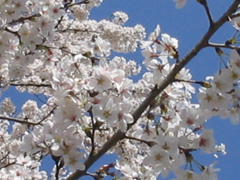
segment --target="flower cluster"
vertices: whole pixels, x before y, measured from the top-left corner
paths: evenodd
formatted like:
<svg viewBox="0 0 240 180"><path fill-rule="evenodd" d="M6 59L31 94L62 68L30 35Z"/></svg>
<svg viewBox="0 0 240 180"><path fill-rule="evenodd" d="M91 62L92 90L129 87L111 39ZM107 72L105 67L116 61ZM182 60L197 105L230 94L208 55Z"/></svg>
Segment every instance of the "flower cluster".
<svg viewBox="0 0 240 180"><path fill-rule="evenodd" d="M215 169L212 164L208 167L200 166L201 172L197 174L192 169L182 170L181 167L195 162L191 152L198 150L207 153L225 152L225 145L216 145L212 130L204 128L204 124L211 116L231 117L234 124L238 123L239 112L239 102L240 56L236 50L232 51L228 67L212 77L209 87L201 87L198 94L199 104L195 104L191 102L195 87L190 84L193 80L189 69L182 68L174 78L174 82L167 86L153 101L144 112L138 120L134 116L135 111L154 88L158 88L176 66L179 61L178 46L178 40L165 33L161 33L160 25L144 40L146 35L144 27L138 24L133 27L124 26L128 19L128 14L119 11L115 12L111 18L99 21L89 19L91 9L100 5L103 0L9 0L0 2L0 85L3 93L10 87L14 85L19 92L26 91L31 94L40 94L44 97L38 101L28 100L20 108L8 98L3 99L0 108L0 162L0 174L3 179L48 179L46 172L40 170L43 158L50 155L55 164L52 170L52 179L64 179L77 170L83 171L88 170L85 162L92 156L98 152L113 134L120 131L126 136L111 149L107 153L116 153L119 158L115 165L115 169L119 170L120 174L108 173L110 166L103 166L101 173L105 170L107 174L119 179L155 179L160 175L167 176L170 171L175 172L178 180L186 178L207 180L216 178ZM137 82L133 81L132 76L140 74L141 68L134 60L128 60L120 56L115 56L114 52L123 53L134 52L139 46L142 50L143 64L147 70ZM186 1L176 0L178 7L182 7ZM235 27L237 22L232 20Z"/></svg>
<svg viewBox="0 0 240 180"><path fill-rule="evenodd" d="M77 1L43 0L38 1L34 0L12 0L8 1L1 1L0 37L0 70L1 86L7 90L9 86L14 85L20 91L27 91L34 94L41 93L48 99L40 108L36 101L30 100L21 107L21 113L17 114L15 106L8 97L1 104L1 116L16 122L12 128L12 134L7 133L10 124L5 121L1 121L2 134L1 139L1 148L4 153L1 154L1 176L10 180L13 176L25 179L37 178L42 179L47 179L46 174L39 171L41 163L35 163L41 160L44 156L49 155L55 160L56 165L53 169L54 174L59 174L59 169L65 168L72 172L78 169L85 170L83 160L88 156L93 148L98 149L106 140L98 141L104 138L103 131L110 135L118 128L125 132L129 123L133 122L132 114L134 105L140 104L133 95L135 91L134 82L128 77L138 74L141 69L133 60L128 61L122 57L109 58L111 51L120 52L125 52L135 51L139 43L145 36L145 30L140 24L133 27L124 27L123 25L128 19L127 13L115 12L113 19L98 21L90 20L88 17L92 8L100 5L103 2L99 0ZM12 143L7 142L12 138Z"/></svg>
<svg viewBox="0 0 240 180"><path fill-rule="evenodd" d="M210 110L214 115L220 115L220 117L225 118L226 118L230 117L233 124L235 124L239 123L239 117L240 113L239 104L239 94L240 90L239 88L239 84L240 72L239 74L240 67L239 65L240 61L240 57L239 53L235 50L234 49L231 53L231 58L230 56L229 64L226 68L221 70L212 77L208 77L211 81L211 87L206 88L202 87L198 96L201 108Z"/></svg>
<svg viewBox="0 0 240 180"><path fill-rule="evenodd" d="M127 139L124 143L130 150L127 152L120 150L121 145L115 147L115 151L124 158L117 163L117 169L121 170L126 177L137 177L140 179L155 179L161 173L165 178L170 171L174 171L180 180L183 175L188 173L201 179L208 179L216 176L214 168L210 164L210 167L201 167L202 174L197 174L192 171L178 170L182 165L190 163L194 160L190 152L199 149L206 153L217 153L220 149L216 144L213 135L213 130L205 129L204 124L210 116L208 109L202 109L200 105L191 103L192 93L195 93L195 89L190 83L192 77L188 69L183 68L176 76L176 81L167 87L150 106L145 113L131 129L127 133ZM161 34L160 26L158 25L154 31L149 36L147 41L142 41L142 53L145 59L143 63L149 71L144 74L142 80L138 82L144 85L142 89L146 89L145 93L149 93L148 90L161 83L175 66L174 60L178 61L178 40L166 34ZM135 157L134 159L128 159L129 155ZM137 145L135 141L140 141Z"/></svg>

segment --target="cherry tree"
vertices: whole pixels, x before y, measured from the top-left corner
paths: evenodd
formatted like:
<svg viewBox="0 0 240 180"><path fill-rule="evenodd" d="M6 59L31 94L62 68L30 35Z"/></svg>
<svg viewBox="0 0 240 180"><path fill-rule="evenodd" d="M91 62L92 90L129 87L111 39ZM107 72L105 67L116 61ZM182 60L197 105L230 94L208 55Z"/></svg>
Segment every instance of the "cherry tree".
<svg viewBox="0 0 240 180"><path fill-rule="evenodd" d="M214 20L206 0L199 0L195 1L206 11L209 27L200 40L185 57L181 57L178 52L179 40L166 33L162 33L160 24L149 34L145 33L145 29L141 24L130 27L124 26L129 18L127 14L120 11L114 12L110 18L97 21L89 17L92 8L99 7L104 0L0 0L1 11L0 22L0 83L2 96L13 86L20 92L44 96L46 100L27 100L21 108L21 112L17 113L17 105L13 103L11 97L5 97L1 103L0 125L0 168L0 175L2 179L61 179L74 180L87 175L97 180L108 176L113 179L120 180L144 179L153 180L160 176L167 177L170 171L176 175L176 180L217 180L217 168L213 162L210 166L196 163L192 151L199 151L208 154L226 153L224 144L217 144L213 135L213 129L204 128L205 123L213 117L230 118L233 124L239 123L240 107L239 103L240 61L240 52L237 43L237 36L240 29L240 0L232 0L226 8L226 12L218 19ZM215 48L218 57L224 54L223 48L230 53L228 61L221 60L222 67L216 73L200 81L193 80L190 70L185 67L203 48ZM236 32L234 36L222 44L211 42L211 37L226 23L231 23ZM88 170L98 159L108 153L114 153L118 157L115 163L103 164L101 168L93 173ZM125 58L124 53L134 52L141 48L143 59L141 64ZM50 178L42 165L42 160L50 156L55 164L52 168ZM174 0L177 8L182 8L187 0ZM198 98L198 103L192 103L193 94ZM195 171L192 166L195 162L199 170ZM133 76L139 76L138 82L133 80ZM114 53L124 54L113 57ZM146 70L141 76L143 66Z"/></svg>

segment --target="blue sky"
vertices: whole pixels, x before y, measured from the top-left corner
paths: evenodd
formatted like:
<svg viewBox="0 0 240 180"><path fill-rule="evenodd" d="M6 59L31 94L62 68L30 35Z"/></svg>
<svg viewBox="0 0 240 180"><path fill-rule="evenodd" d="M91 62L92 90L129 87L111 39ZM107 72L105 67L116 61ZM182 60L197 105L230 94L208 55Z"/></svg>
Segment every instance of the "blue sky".
<svg viewBox="0 0 240 180"><path fill-rule="evenodd" d="M144 0L105 0L101 6L92 10L90 17L94 19L99 20L110 17L113 12L118 11L125 11L129 16L129 20L126 24L126 26L133 26L136 24L141 24L145 27L148 34L154 30L157 24L160 24L163 33L167 33L179 40L179 53L181 58L199 41L208 28L208 23L206 15L202 7L196 1L188 0L186 5L181 9L176 9L173 0L152 0L148 1ZM217 161L216 167L221 168L221 172L218 172L219 180L233 179L237 179L240 175L240 125L231 125L230 120L222 120L216 117L212 119L206 124L206 128L214 128L214 135L218 144L222 142L227 146L227 155L223 156L220 155L218 159L213 158L213 156L201 153L196 153L196 160L197 160L204 165L208 165L212 162ZM219 60L213 48L205 49L187 65L195 80L204 80L204 76L213 75L219 68ZM214 42L223 43L233 35L235 31L232 27L230 23L227 23L217 32L211 40ZM215 20L225 11L232 1L218 1L216 5L216 1L210 0L209 5ZM3 97L10 97L20 105L30 97L25 93L20 96L13 90L3 93ZM109 155L111 156L104 157L95 165L90 169L93 171L99 168L101 164L107 164L114 161L115 155ZM141 64L143 58L140 51L137 52L123 55L126 59L132 59ZM49 157L46 162L45 159L43 169L51 169L53 164ZM33 95L29 98L36 99ZM167 180L172 178L172 176L165 179ZM84 178L88 180L92 178Z"/></svg>

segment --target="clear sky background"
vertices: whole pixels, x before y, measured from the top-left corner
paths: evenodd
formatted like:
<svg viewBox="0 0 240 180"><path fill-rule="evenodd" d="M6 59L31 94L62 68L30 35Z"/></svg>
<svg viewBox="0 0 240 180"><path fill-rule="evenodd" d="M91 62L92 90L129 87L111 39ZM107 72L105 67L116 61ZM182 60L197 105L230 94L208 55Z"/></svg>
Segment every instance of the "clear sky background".
<svg viewBox="0 0 240 180"><path fill-rule="evenodd" d="M179 41L179 50L180 58L184 57L189 50L199 41L208 28L208 22L205 11L202 6L193 0L188 0L186 5L181 9L175 9L175 3L171 0L105 0L101 6L92 10L90 18L98 20L109 18L114 11L121 11L126 12L129 16L129 20L124 26L133 26L137 24L141 24L145 27L148 34L154 30L157 24L160 24L163 33L167 33L171 36L177 38ZM208 155L201 153L196 153L195 159L200 163L204 165L210 165L211 162L217 161L216 167L221 168L221 172L218 172L219 180L234 180L239 179L240 175L240 125L231 125L230 120L223 120L217 117L212 119L206 124L206 128L214 128L214 134L217 144L223 143L226 144L227 155L223 156L221 154L217 160L212 155ZM213 48L207 48L200 52L186 67L189 68L194 80L204 80L204 76L212 75L216 73L219 68L219 59ZM217 20L225 11L232 2L234 0L224 0L220 1L212 0L208 0L211 11L215 20ZM227 23L217 32L211 40L212 42L223 43L232 36L235 32L230 23ZM5 97L11 97L12 100L20 106L29 98L37 100L34 96L30 96L25 93L18 94L12 87L10 90L3 93L1 100ZM93 172L98 169L101 165L115 162L113 154L102 158L90 169ZM140 49L136 52L128 54L120 54L126 58L134 60L141 64L144 58L142 57ZM42 169L45 170L51 171L53 164L52 158L47 158L44 162ZM166 180L172 179L174 176L169 176ZM83 178L91 180L90 176ZM160 177L159 176L159 180L165 179Z"/></svg>

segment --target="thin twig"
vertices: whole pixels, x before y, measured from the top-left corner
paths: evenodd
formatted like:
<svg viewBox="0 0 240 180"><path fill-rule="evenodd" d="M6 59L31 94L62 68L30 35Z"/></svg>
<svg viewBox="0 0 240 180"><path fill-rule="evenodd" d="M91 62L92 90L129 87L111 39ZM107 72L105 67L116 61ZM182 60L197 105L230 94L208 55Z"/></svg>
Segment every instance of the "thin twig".
<svg viewBox="0 0 240 180"><path fill-rule="evenodd" d="M209 7L207 3L207 0L199 0L198 2L203 5L207 15L210 25L210 27L213 25L214 21L211 14Z"/></svg>
<svg viewBox="0 0 240 180"><path fill-rule="evenodd" d="M36 17L41 17L41 15L39 14L35 14L27 17L20 17L19 19L15 20L14 20L9 23L7 23L11 25L22 22L26 20L32 20Z"/></svg>
<svg viewBox="0 0 240 180"><path fill-rule="evenodd" d="M174 82L184 82L188 83L199 84L200 86L207 87L211 87L211 84L210 83L206 81L202 81L188 80L179 79L175 79Z"/></svg>
<svg viewBox="0 0 240 180"><path fill-rule="evenodd" d="M26 121L16 118L1 116L0 115L0 119L5 120L7 120L19 123L23 124L32 125L37 125L37 123L30 122Z"/></svg>
<svg viewBox="0 0 240 180"><path fill-rule="evenodd" d="M91 146L92 148L91 149L90 156L94 154L95 150L95 133L96 127L94 121L93 113L92 112L92 108L90 108L88 112L89 112L91 119L91 121L93 129L92 130L90 140L91 138Z"/></svg>
<svg viewBox="0 0 240 180"><path fill-rule="evenodd" d="M2 116L0 116L0 119L5 120L7 120L23 124L31 125L36 126L34 125L39 125L51 115L57 107L57 105L44 117L43 118L43 119L38 122L34 123L34 122L25 121L17 118Z"/></svg>
<svg viewBox="0 0 240 180"><path fill-rule="evenodd" d="M89 0L82 0L84 1L73 3L74 4L69 4L65 7L67 8L71 7L71 6L83 4L88 4L89 2Z"/></svg>
<svg viewBox="0 0 240 180"><path fill-rule="evenodd" d="M51 111L44 117L43 118L42 120L36 123L36 124L40 124L50 116L58 106L59 105L55 105Z"/></svg>
<svg viewBox="0 0 240 180"><path fill-rule="evenodd" d="M211 47L218 48L216 47L221 48L234 49L238 50L239 48L240 50L240 47L232 46L224 44L216 43L212 43L210 42L206 45L209 47Z"/></svg>
<svg viewBox="0 0 240 180"><path fill-rule="evenodd" d="M51 88L51 84L31 84L17 83L10 83L11 86L19 86L32 87L30 86L35 87L47 87Z"/></svg>
<svg viewBox="0 0 240 180"><path fill-rule="evenodd" d="M155 144L156 144L156 143L152 141L148 141L136 138L135 137L125 136L124 138L131 140L138 141L144 143L149 146L151 147L152 146Z"/></svg>

